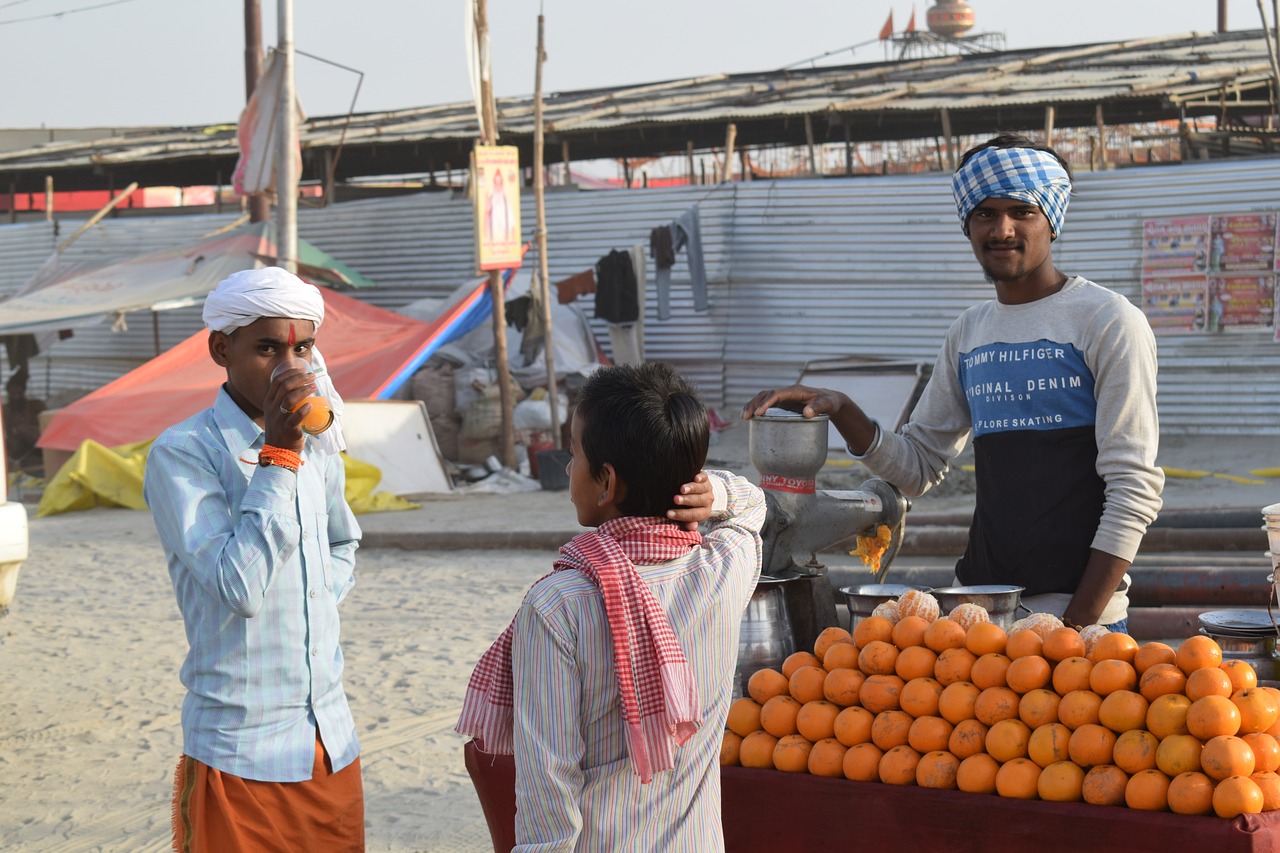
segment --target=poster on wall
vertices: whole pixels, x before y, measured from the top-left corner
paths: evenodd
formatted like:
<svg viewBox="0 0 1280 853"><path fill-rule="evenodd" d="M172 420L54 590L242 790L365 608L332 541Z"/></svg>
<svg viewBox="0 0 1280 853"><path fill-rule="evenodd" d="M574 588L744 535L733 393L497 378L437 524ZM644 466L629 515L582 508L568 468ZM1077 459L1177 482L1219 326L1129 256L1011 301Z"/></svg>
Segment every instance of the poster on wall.
<svg viewBox="0 0 1280 853"><path fill-rule="evenodd" d="M1211 219L1211 235L1210 270L1217 272L1255 271L1275 271L1276 265L1277 215L1272 212L1256 212L1246 214L1214 215Z"/></svg>
<svg viewBox="0 0 1280 853"><path fill-rule="evenodd" d="M1151 220L1144 222L1142 269L1144 273L1157 273L1163 275L1202 273L1206 271L1208 264L1210 241L1210 220L1208 216Z"/></svg>
<svg viewBox="0 0 1280 853"><path fill-rule="evenodd" d="M1202 332L1206 329L1209 297L1207 279L1201 275L1172 276L1154 275L1144 275L1142 281L1142 307L1154 332L1158 334L1196 332Z"/></svg>
<svg viewBox="0 0 1280 853"><path fill-rule="evenodd" d="M1209 307L1208 330L1221 332L1272 330L1274 326L1275 300L1275 276L1269 272L1222 275L1209 275Z"/></svg>
<svg viewBox="0 0 1280 853"><path fill-rule="evenodd" d="M518 149L513 146L478 146L473 150L473 195L475 207L475 243L477 250L477 268L481 271L510 269L521 266L519 174Z"/></svg>

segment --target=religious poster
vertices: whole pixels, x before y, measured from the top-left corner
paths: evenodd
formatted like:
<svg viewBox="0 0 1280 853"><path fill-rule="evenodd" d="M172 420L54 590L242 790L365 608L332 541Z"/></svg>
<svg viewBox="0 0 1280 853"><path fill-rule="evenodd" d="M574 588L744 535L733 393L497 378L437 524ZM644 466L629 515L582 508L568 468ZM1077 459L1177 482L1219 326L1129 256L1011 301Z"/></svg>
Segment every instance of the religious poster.
<svg viewBox="0 0 1280 853"><path fill-rule="evenodd" d="M1144 275L1142 282L1142 307L1155 334L1198 332L1205 331L1208 313L1208 284L1205 277L1195 275L1183 276Z"/></svg>
<svg viewBox="0 0 1280 853"><path fill-rule="evenodd" d="M509 269L521 266L521 246L518 149L513 146L476 146L473 153L473 174L472 191L475 208L475 244L477 248L477 268L482 271Z"/></svg>
<svg viewBox="0 0 1280 853"><path fill-rule="evenodd" d="M1224 272L1251 271L1275 271L1276 261L1277 215L1273 212L1256 212L1246 214L1214 215L1211 219L1211 237L1210 270Z"/></svg>
<svg viewBox="0 0 1280 853"><path fill-rule="evenodd" d="M1209 310L1208 331L1248 331L1271 330L1274 324L1275 296L1275 277L1270 271L1257 273L1209 276Z"/></svg>
<svg viewBox="0 0 1280 853"><path fill-rule="evenodd" d="M1144 222L1142 267L1144 274L1151 273L1170 275L1204 273L1208 267L1210 219L1206 216L1151 220Z"/></svg>

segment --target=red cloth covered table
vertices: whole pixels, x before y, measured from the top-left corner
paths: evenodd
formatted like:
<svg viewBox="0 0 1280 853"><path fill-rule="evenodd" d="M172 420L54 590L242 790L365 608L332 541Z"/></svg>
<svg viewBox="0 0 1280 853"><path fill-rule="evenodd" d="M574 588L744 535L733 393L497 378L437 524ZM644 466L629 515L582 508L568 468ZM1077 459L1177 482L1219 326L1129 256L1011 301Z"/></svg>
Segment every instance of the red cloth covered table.
<svg viewBox="0 0 1280 853"><path fill-rule="evenodd" d="M728 766L722 769L722 809L727 851L772 853L813 853L830 850L888 851L921 850L985 853L1001 850L1069 851L1075 853L1100 850L1130 853L1232 853L1236 851L1280 851L1280 811L1228 820L1212 817L1193 817L1073 803L1062 804L1004 799L996 796L858 782ZM496 853L508 853L514 845L514 763L512 757L480 754L470 742L465 746L465 761L484 810Z"/></svg>

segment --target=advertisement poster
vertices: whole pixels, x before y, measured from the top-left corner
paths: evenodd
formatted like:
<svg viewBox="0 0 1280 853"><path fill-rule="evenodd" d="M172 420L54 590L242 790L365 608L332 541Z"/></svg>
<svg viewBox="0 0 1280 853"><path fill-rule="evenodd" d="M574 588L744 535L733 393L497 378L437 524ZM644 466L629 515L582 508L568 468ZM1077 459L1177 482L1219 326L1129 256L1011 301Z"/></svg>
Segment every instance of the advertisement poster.
<svg viewBox="0 0 1280 853"><path fill-rule="evenodd" d="M1208 216L1149 220L1144 223L1142 267L1144 274L1177 275L1205 272L1208 266L1210 221Z"/></svg>
<svg viewBox="0 0 1280 853"><path fill-rule="evenodd" d="M1204 276L1189 275L1180 277L1144 276L1142 280L1142 307L1154 332L1158 334L1196 332L1204 332L1207 323L1208 283Z"/></svg>
<svg viewBox="0 0 1280 853"><path fill-rule="evenodd" d="M1269 272L1215 276L1209 276L1209 314L1208 327L1210 331L1247 331L1270 330L1274 328L1275 296L1275 276Z"/></svg>
<svg viewBox="0 0 1280 853"><path fill-rule="evenodd" d="M518 149L513 146L476 146L473 155L473 193L475 208L476 240L478 270L485 271L514 268L521 265L521 246Z"/></svg>
<svg viewBox="0 0 1280 853"><path fill-rule="evenodd" d="M1225 272L1248 271L1274 271L1276 267L1276 247L1277 217L1272 211L1246 214L1216 215L1211 218L1211 239L1210 270Z"/></svg>

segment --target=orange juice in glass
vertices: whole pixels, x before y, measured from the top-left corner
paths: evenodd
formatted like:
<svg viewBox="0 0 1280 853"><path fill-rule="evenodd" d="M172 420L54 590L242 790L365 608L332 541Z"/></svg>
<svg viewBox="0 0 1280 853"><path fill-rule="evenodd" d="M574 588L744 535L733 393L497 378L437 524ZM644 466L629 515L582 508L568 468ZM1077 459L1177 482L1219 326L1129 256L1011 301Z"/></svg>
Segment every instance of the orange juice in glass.
<svg viewBox="0 0 1280 853"><path fill-rule="evenodd" d="M333 424L334 414L328 400L323 396L317 393L306 398L293 407L292 411L296 411L304 405L311 404L311 410L302 418L301 429L308 434L317 435L324 432ZM299 368L310 372L314 372L310 364L300 358L294 358L283 362L274 369L272 376L273 381L280 372L288 369Z"/></svg>

